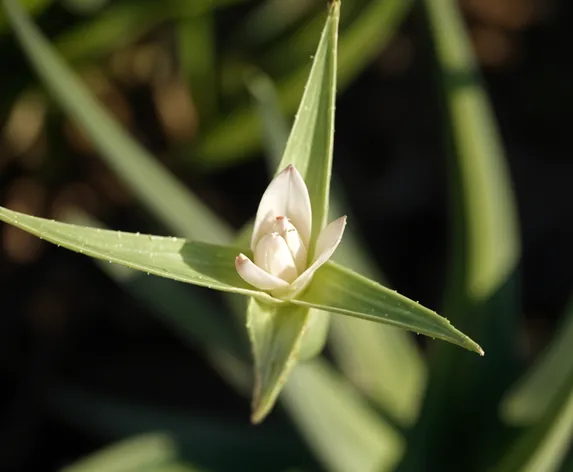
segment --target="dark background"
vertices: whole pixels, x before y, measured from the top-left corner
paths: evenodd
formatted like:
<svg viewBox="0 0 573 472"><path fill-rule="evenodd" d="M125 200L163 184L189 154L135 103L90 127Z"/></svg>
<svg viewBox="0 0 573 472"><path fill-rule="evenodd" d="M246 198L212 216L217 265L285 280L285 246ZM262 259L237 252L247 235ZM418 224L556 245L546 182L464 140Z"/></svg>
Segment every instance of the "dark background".
<svg viewBox="0 0 573 472"><path fill-rule="evenodd" d="M168 405L205 413L208 417L235 417L247 424L249 401L238 398L196 352L186 346L96 268L90 259L52 246L3 224L0 235L0 379L0 470L53 470L108 443L106 438L61 416L52 401L62 381L96 392L161 406ZM573 82L571 2L551 0L469 0L462 3L502 135L519 208L523 254L520 267L523 319L516 335L523 338L523 358L528 364L549 340L573 286L573 199L570 194L573 169L570 114L573 107ZM436 309L441 302L448 252L448 226L447 181L434 62L422 10L417 6L388 46L338 97L334 167L352 206L355 221L392 286L405 295ZM90 145L50 103L35 133L14 142L3 131L0 143L0 201L4 207L55 219L67 205L79 205L114 229L162 233L94 153ZM238 229L254 212L267 180L261 156L208 176L180 165L168 151L174 143L194 139L193 129L202 118L184 114L183 126L173 128L158 112L155 91L146 81L124 80L113 74L113 56L99 62L107 85L99 95L139 139L212 207ZM14 92L35 81L12 37L6 34L0 38L0 55L5 63L0 78L1 121L4 131L14 119ZM249 3L221 11L215 17L221 48L233 42L229 35L253 6ZM38 18L43 30L53 36L81 19L56 3ZM125 57L148 45L162 44L171 33L169 25L159 25L154 31L123 52ZM30 130L38 111L33 109L18 129ZM278 410L261 429L286 421ZM307 458L305 447L293 440L297 449ZM172 89L177 95L179 83L172 79Z"/></svg>

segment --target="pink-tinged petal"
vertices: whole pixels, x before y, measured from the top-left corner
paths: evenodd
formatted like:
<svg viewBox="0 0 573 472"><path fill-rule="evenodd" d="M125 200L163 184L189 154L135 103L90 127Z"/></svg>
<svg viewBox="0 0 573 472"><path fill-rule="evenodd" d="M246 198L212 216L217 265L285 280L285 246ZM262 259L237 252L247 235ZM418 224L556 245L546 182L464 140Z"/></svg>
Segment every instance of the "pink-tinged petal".
<svg viewBox="0 0 573 472"><path fill-rule="evenodd" d="M306 269L307 261L307 251L300 235L292 223L284 216L280 216L276 218L275 224L273 227L273 231L281 235L286 242L295 262L298 273L302 273Z"/></svg>
<svg viewBox="0 0 573 472"><path fill-rule="evenodd" d="M288 283L283 280L268 273L256 265L247 257L243 254L236 257L235 266L237 271L243 280L260 290L275 290L275 289L288 287Z"/></svg>
<svg viewBox="0 0 573 472"><path fill-rule="evenodd" d="M276 233L264 234L261 239L257 242L254 253L254 263L261 268L272 275L290 283L297 278L298 272L292 255L283 237Z"/></svg>
<svg viewBox="0 0 573 472"><path fill-rule="evenodd" d="M286 288L275 289L272 294L280 298L289 299L294 297L308 286L314 274L323 264L329 260L341 241L346 224L346 215L328 224L321 233L317 241L316 248L316 253L313 264L307 269L293 282Z"/></svg>
<svg viewBox="0 0 573 472"><path fill-rule="evenodd" d="M310 240L312 217L310 201L307 187L300 174L293 165L289 165L272 180L263 195L257 211L251 243L251 248L254 252L254 246L263 235L271 231L277 216L287 216L299 232L306 246Z"/></svg>

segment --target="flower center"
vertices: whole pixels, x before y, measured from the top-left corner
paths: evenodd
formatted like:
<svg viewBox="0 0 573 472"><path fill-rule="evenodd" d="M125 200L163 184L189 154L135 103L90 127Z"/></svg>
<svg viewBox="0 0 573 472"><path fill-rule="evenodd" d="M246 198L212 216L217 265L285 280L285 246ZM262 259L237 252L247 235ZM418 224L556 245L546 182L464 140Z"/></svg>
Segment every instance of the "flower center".
<svg viewBox="0 0 573 472"><path fill-rule="evenodd" d="M272 231L277 233L284 239L293 258L298 272L301 273L306 269L307 261L307 250L301 237L297 229L286 216L277 216L272 228Z"/></svg>

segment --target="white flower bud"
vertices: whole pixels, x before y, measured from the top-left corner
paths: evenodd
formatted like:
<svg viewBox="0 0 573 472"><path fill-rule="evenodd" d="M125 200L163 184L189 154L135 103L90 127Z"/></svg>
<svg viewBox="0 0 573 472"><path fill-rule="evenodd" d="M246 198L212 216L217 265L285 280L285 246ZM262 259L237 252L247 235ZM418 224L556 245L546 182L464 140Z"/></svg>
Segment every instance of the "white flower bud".
<svg viewBox="0 0 573 472"><path fill-rule="evenodd" d="M248 283L261 290L269 291L276 297L287 299L293 298L308 286L315 272L332 256L342 237L346 222L346 217L342 217L329 224L314 241L316 241L314 256L312 261L308 260L307 248L311 240L311 229L312 215L308 190L302 178L294 166L290 165L275 177L263 195L257 213L251 243L251 248L254 254L254 262L241 253L236 259L235 266L240 276Z"/></svg>

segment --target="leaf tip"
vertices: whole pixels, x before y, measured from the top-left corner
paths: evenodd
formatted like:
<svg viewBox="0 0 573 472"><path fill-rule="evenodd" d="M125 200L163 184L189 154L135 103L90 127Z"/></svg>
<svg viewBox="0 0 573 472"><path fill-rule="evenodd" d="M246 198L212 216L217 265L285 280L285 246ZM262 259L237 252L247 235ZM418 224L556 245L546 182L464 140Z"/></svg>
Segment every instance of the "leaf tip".
<svg viewBox="0 0 573 472"><path fill-rule="evenodd" d="M251 415L250 420L253 425L257 425L261 423L266 417L270 411L272 405L267 402L254 401L252 405L252 411Z"/></svg>

